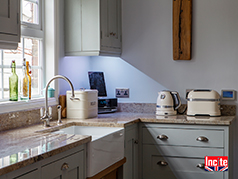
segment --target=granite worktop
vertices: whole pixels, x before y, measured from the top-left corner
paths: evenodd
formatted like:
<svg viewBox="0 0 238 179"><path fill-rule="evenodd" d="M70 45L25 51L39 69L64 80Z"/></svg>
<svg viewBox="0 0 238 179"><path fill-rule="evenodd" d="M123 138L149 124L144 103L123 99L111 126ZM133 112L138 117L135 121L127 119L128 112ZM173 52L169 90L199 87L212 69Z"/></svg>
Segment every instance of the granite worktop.
<svg viewBox="0 0 238 179"><path fill-rule="evenodd" d="M121 127L126 127L135 123L140 122L158 123L177 124L186 124L219 125L231 125L235 117L233 116L209 117L191 117L183 115L169 116L156 116L155 114L145 113L137 113L119 112L114 113L104 114L97 115L99 117L88 119L63 119L63 123L61 125L57 125L56 121L51 122L51 127L47 128L43 128L42 124L38 124L11 130L4 131L0 133L0 142L1 140L0 149L0 176L7 173L20 168L49 157L83 144L91 141L91 136L90 136L59 134L49 133L51 132L67 126L78 125L90 126Z"/></svg>
<svg viewBox="0 0 238 179"><path fill-rule="evenodd" d="M38 133L34 131L40 131L43 127L41 123L37 125L34 125L22 128L4 131L0 132L0 176L23 167L27 166L36 162L47 158L68 150L89 142L91 141L91 136L81 135L62 134L46 133Z"/></svg>

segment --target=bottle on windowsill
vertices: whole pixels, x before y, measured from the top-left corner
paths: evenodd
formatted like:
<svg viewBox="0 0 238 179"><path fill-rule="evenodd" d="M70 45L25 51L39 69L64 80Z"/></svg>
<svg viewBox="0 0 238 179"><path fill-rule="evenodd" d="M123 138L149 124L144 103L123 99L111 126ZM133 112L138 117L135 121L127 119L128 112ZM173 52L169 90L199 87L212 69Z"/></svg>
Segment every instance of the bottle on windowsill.
<svg viewBox="0 0 238 179"><path fill-rule="evenodd" d="M15 60L12 60L11 66L12 74L9 78L9 100L12 101L18 101L18 77L16 73L16 65Z"/></svg>
<svg viewBox="0 0 238 179"><path fill-rule="evenodd" d="M29 99L31 99L31 79L30 72L31 74L30 68L29 61L26 61L26 70L29 83L28 90L29 88Z"/></svg>
<svg viewBox="0 0 238 179"><path fill-rule="evenodd" d="M21 87L21 100L29 100L29 79L27 75L26 62L24 58L23 61L22 72Z"/></svg>

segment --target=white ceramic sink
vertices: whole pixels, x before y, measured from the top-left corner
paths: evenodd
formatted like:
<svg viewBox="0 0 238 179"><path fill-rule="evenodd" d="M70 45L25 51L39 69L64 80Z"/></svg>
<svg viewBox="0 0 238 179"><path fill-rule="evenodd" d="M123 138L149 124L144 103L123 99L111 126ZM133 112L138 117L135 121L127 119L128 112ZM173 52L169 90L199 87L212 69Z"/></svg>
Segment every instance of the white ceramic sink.
<svg viewBox="0 0 238 179"><path fill-rule="evenodd" d="M60 133L80 135L90 135L92 136L92 140L91 142L87 144L87 177L91 177L95 175L113 164L120 160L124 158L124 128L108 127L104 127L84 126L73 126L65 128L59 130L53 133Z"/></svg>

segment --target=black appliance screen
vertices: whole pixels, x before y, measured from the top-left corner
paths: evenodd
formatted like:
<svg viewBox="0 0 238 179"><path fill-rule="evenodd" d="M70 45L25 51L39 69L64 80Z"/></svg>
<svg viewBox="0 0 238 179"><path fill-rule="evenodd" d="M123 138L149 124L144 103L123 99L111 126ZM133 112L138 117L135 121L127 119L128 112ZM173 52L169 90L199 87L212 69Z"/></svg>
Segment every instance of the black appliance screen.
<svg viewBox="0 0 238 179"><path fill-rule="evenodd" d="M97 89L98 91L98 96L107 96L107 94L105 84L104 76L103 72L88 72L89 79L90 89Z"/></svg>

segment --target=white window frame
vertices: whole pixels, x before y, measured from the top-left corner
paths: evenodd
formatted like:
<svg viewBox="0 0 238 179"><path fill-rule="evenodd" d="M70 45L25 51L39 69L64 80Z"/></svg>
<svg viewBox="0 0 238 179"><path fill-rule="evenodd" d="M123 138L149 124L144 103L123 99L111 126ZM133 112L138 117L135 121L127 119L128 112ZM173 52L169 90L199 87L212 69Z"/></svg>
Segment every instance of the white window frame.
<svg viewBox="0 0 238 179"><path fill-rule="evenodd" d="M39 14L39 24L32 24L25 22L21 22L21 37L28 38L26 37L38 38L42 39L42 43L40 47L38 48L41 48L43 52L43 58L46 59L45 49L47 48L46 45L44 38L45 36L44 28L45 30L45 23L44 19L45 15L45 0L39 0L39 12L44 12L41 14ZM10 101L0 102L0 114L3 113L13 112L15 111L26 110L43 107L45 103L45 97L40 97L42 98L32 99L28 101L18 101L14 102ZM43 68L43 75L42 84L45 85L47 77L46 70L46 63L44 63L48 60L43 60L43 64L41 65ZM53 20L58 17L54 16L57 12L58 7L57 6L57 0L49 0L54 2L53 3L52 5L54 9L53 16L55 17L51 17ZM49 98L48 101L49 105L57 105L57 99L55 98ZM53 68L53 72L54 74L55 70L56 65L54 65L51 69ZM47 0L47 4L48 3L50 2ZM53 63L55 63L55 59L53 60L54 62ZM48 63L52 64L52 62ZM50 14L50 12L47 13ZM54 44L55 46L55 41Z"/></svg>

